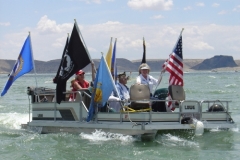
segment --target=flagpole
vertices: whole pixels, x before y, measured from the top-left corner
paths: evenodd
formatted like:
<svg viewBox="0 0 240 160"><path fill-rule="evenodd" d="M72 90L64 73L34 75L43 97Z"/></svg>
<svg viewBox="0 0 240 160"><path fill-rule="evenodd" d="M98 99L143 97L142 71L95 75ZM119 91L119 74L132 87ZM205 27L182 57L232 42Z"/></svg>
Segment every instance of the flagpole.
<svg viewBox="0 0 240 160"><path fill-rule="evenodd" d="M90 60L92 61L92 59L90 55L87 47L84 40L80 30L78 27L76 19L74 19L74 20L76 24L76 28L78 32L80 35L80 37L82 41L86 51L87 51L88 55Z"/></svg>
<svg viewBox="0 0 240 160"><path fill-rule="evenodd" d="M31 48L30 46L31 50L32 60L33 66L35 77L36 87L38 87L36 76L36 72L34 58L32 48L31 35L29 30L30 44Z"/></svg>

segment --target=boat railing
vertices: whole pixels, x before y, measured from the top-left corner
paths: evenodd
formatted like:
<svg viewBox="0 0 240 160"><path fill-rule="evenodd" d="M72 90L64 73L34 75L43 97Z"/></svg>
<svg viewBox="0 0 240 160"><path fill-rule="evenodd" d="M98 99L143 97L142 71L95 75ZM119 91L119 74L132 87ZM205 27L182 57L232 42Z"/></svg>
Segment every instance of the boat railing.
<svg viewBox="0 0 240 160"><path fill-rule="evenodd" d="M215 111L215 113L217 112L221 118L220 118L221 120L225 112L225 116L227 113L226 121L231 120L231 117L229 111L229 102L231 102L231 101L209 100L204 101L188 100L184 100L180 101L176 100L145 100L145 101L150 103L157 102L164 102L166 105L168 102L172 102L172 104L178 104L173 107L180 109L179 110L179 111L174 113L178 113L179 115L179 123L182 123L182 120L185 118L189 118L193 119L194 118L198 120L202 120L203 111L204 113L205 111L203 105L203 104L207 104L208 105L206 113L209 114L213 111L210 110L211 105L219 103L222 104L223 109L224 111ZM158 113L165 113L163 112L153 112L151 106L152 105L149 105L149 111L147 111L149 113L149 123L151 123L153 119L152 118L153 116L151 115ZM126 103L125 101L125 106L130 104L133 101L129 101ZM120 121L121 123L122 121L122 114L124 114L124 112L121 112ZM125 113L133 113L130 111L126 110ZM147 112L145 111L143 111L143 112Z"/></svg>
<svg viewBox="0 0 240 160"><path fill-rule="evenodd" d="M209 110L212 105L217 104L221 104L223 108L224 107L226 110L227 113L229 110L229 102L230 102L232 101L222 100L204 100L200 102L201 106L203 107L204 104L207 104L207 108L210 112L212 110Z"/></svg>
<svg viewBox="0 0 240 160"><path fill-rule="evenodd" d="M227 114L226 119L226 121L232 121L232 120L229 110L229 103L232 101L222 100L204 100L200 102L200 103L201 108L206 108L206 112L210 113L214 112L225 113Z"/></svg>
<svg viewBox="0 0 240 160"><path fill-rule="evenodd" d="M75 102L79 103L79 122L83 121L83 109L87 112L88 112L88 108L90 105L91 97L89 93L88 92L87 93L88 89L80 89L77 91L73 91L63 92L63 94L71 94L75 95L76 93L76 97L73 97L73 100L69 102L72 103L70 102Z"/></svg>
<svg viewBox="0 0 240 160"><path fill-rule="evenodd" d="M131 103L138 102L148 103L149 110L143 110L137 111L136 109L136 112L140 112L145 114L149 114L149 120L148 118L149 123L152 123L153 119L156 115L160 113L165 113L163 112L153 112L151 103L152 104L155 102L164 102L165 106L169 102L173 102L171 103L175 105L174 107L178 109L175 113L179 115L178 118L179 123L182 123L181 122L184 117L188 117L195 118L199 120L206 119L206 117L210 117L211 116L211 112L215 112L214 111L211 107L218 103L223 109L223 110L219 112L219 116L224 117L224 112L226 116L226 121L230 120L231 118L229 111L229 102L231 102L232 101L208 100L199 101L189 100L181 100L183 101L175 100L166 100L150 99L146 99L142 100L139 100L120 101L118 102L122 105L119 118L119 122L122 123L123 121L123 115L129 114L133 111L126 109L126 106L131 106ZM72 91L64 92L64 94L68 95L72 94L76 94L76 98L75 101L69 102L67 103L79 103L79 122L86 120L83 117L88 111L91 101L91 95L87 92L86 88L78 91ZM35 100L35 102L41 103L41 96L52 96L52 95L56 97L56 90L49 89L45 88L36 88L35 90L34 88L34 93L28 95L32 95L32 97L37 96ZM109 107L107 105L106 110L102 111L100 109L96 112L95 121L98 121L98 114L104 112L111 112ZM54 119L56 122L57 112L57 105L56 101L52 101L50 102L54 102ZM207 114L202 118L203 112ZM67 98L66 101L68 101ZM166 114L168 114L167 111ZM97 109L98 110L98 106Z"/></svg>
<svg viewBox="0 0 240 160"><path fill-rule="evenodd" d="M145 113L149 114L149 119L148 123L152 123L154 117L156 117L156 114L164 114L173 113L175 112L153 112L152 110L151 103L156 102L163 102L167 104L167 102L172 102L172 104L176 104L174 107L179 109L175 113L178 114L178 119L175 120L182 124L184 120L189 119L192 121L194 119L202 121L202 113L204 112L203 107L203 103L208 103L206 104L214 103L212 104L221 103L225 103L227 104L222 107L226 107L226 109L225 114L223 113L225 112L218 112L219 118L221 120L223 120L224 115L226 115L227 113L227 122L231 117L228 111L228 103L231 101L221 101L217 100L213 101L204 101L188 100L184 100L180 101L176 100L142 100L140 101L149 103L149 110L142 110L140 109L135 111L129 110L124 110L126 106L130 106L131 103L135 101L120 101L122 105L122 109L120 112L120 123L123 123L123 119L124 113L126 116L126 112L128 114L134 113L132 114L139 113ZM98 115L96 115L95 120L97 123L98 119ZM206 113L210 115L211 112L209 111ZM97 112L94 112L98 114L102 112Z"/></svg>

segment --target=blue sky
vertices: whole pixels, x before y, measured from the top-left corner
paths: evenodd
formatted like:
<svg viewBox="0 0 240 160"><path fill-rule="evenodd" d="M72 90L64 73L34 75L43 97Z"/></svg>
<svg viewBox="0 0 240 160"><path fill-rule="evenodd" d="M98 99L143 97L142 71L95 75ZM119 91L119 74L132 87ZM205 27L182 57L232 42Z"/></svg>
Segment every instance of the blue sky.
<svg viewBox="0 0 240 160"><path fill-rule="evenodd" d="M110 37L117 38L117 58L126 58L130 60L134 60L141 59L143 50L142 39L145 38L147 59L167 59L175 44L182 28L184 28L183 35L183 59L204 59L213 57L215 55L231 55L235 60L240 59L240 0L130 0L30 0L0 0L0 59L9 59L16 60L29 31L31 32L32 46L35 60L40 60L47 61L61 58L67 35L67 33L71 33L75 19L76 19L90 54L93 59L100 59L102 52L106 54L109 47Z"/></svg>

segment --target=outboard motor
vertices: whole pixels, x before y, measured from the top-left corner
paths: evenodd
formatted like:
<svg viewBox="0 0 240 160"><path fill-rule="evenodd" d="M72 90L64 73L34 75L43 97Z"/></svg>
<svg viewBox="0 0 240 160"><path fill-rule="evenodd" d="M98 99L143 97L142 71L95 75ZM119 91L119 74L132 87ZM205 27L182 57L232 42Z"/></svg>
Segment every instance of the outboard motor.
<svg viewBox="0 0 240 160"><path fill-rule="evenodd" d="M208 112L218 112L225 111L224 107L222 105L218 104L213 104L208 110Z"/></svg>

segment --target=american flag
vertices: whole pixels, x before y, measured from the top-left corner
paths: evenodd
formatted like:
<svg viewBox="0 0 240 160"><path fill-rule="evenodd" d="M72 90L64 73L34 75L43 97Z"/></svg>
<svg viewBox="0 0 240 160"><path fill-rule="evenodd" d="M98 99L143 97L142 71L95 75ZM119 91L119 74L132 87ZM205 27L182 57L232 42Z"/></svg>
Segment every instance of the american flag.
<svg viewBox="0 0 240 160"><path fill-rule="evenodd" d="M178 85L183 86L183 64L182 47L182 31L181 33L175 47L174 47L173 51L169 56L169 57L165 62L163 65L163 69L168 71L170 73L169 82L169 86L172 85ZM174 110L175 108L173 107L171 102L168 102L168 105L169 109ZM171 96L168 93L168 100L172 100Z"/></svg>

